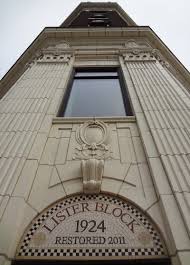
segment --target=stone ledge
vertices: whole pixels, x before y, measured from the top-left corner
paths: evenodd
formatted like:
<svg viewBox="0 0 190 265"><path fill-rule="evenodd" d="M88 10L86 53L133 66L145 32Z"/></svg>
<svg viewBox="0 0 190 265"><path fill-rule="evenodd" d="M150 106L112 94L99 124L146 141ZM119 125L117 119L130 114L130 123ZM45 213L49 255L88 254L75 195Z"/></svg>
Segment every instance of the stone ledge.
<svg viewBox="0 0 190 265"><path fill-rule="evenodd" d="M123 123L135 123L136 121L136 120L135 116L125 116L121 117L119 116L117 117L54 117L52 121L52 124L61 124L80 123L78 124L85 122L85 121L94 120L100 120L105 122L114 123L118 122Z"/></svg>

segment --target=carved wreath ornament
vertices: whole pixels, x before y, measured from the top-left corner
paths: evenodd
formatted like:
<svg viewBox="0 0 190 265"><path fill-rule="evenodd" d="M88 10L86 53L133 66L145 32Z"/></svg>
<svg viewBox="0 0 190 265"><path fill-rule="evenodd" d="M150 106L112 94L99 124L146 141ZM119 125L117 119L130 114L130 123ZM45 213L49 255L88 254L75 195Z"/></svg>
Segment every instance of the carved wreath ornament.
<svg viewBox="0 0 190 265"><path fill-rule="evenodd" d="M109 131L108 126L104 123L100 121L90 121L85 123L80 126L76 133L76 139L80 146L76 148L74 159L82 159L86 160L91 158L98 159L105 159L110 157L111 155L110 146L108 145L109 139Z"/></svg>
<svg viewBox="0 0 190 265"><path fill-rule="evenodd" d="M77 159L81 160L81 167L83 179L83 185L84 193L99 193L101 187L102 177L104 169L104 160L110 158L111 158L111 152L109 142L109 130L108 126L104 123L100 121L90 121L81 125L78 129L76 133L76 139L79 145L76 149L75 155L74 155L73 159Z"/></svg>

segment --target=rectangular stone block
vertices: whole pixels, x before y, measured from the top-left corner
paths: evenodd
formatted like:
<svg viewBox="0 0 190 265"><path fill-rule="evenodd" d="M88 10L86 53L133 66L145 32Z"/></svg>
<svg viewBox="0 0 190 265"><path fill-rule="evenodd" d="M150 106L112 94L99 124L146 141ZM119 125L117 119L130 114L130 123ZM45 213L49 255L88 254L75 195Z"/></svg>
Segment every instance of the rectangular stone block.
<svg viewBox="0 0 190 265"><path fill-rule="evenodd" d="M112 130L116 130L116 123L109 123L109 128L112 132Z"/></svg>
<svg viewBox="0 0 190 265"><path fill-rule="evenodd" d="M129 126L131 134L132 137L136 137L140 136L139 133L138 127L137 127L136 123L132 123L130 124L129 125Z"/></svg>
<svg viewBox="0 0 190 265"><path fill-rule="evenodd" d="M189 265L190 259L190 252L188 249L187 251L179 252L177 253L178 261L178 262L180 262L173 265L178 265L178 264L182 265L180 264L185 265Z"/></svg>
<svg viewBox="0 0 190 265"><path fill-rule="evenodd" d="M0 179L1 177L0 194L3 195L11 195L13 191L18 179L21 172L23 166L25 162L25 158L8 158L10 159L1 158L0 161Z"/></svg>
<svg viewBox="0 0 190 265"><path fill-rule="evenodd" d="M59 174L60 178L63 182L69 180L73 179L82 178L81 161L77 161L71 160L73 161L67 161L66 164L62 165L58 165L57 163L56 167Z"/></svg>
<svg viewBox="0 0 190 265"><path fill-rule="evenodd" d="M122 182L118 180L106 178L104 177L102 180L101 191L104 192L110 192L115 194L119 194L118 193L122 184Z"/></svg>
<svg viewBox="0 0 190 265"><path fill-rule="evenodd" d="M48 138L48 139L45 146L40 162L40 164L53 165L55 161L56 153L57 155L57 150L59 142L59 139L53 138Z"/></svg>
<svg viewBox="0 0 190 265"><path fill-rule="evenodd" d="M6 150L9 144L10 142L11 144L13 137L14 139L15 133L16 132L3 132L1 133L0 134L0 156L3 156L3 154Z"/></svg>
<svg viewBox="0 0 190 265"><path fill-rule="evenodd" d="M3 253L8 257L13 259L15 256L15 254L17 246L16 242L19 242L27 226L36 215L38 213L23 200L25 199L12 197L9 201L7 208L0 223L0 233L1 237L0 244L0 253Z"/></svg>
<svg viewBox="0 0 190 265"><path fill-rule="evenodd" d="M133 162L135 163L136 161L135 154L132 142L132 138L124 137L119 137L119 145L121 157L121 162L124 163L129 163Z"/></svg>
<svg viewBox="0 0 190 265"><path fill-rule="evenodd" d="M82 179L76 179L68 181L67 181L63 183L63 186L66 193L68 195L76 193L83 192L83 188Z"/></svg>
<svg viewBox="0 0 190 265"><path fill-rule="evenodd" d="M112 131L111 134L110 138L111 150L112 152L111 157L114 159L120 159L120 155L119 148L118 138L117 131Z"/></svg>
<svg viewBox="0 0 190 265"><path fill-rule="evenodd" d="M156 145L154 141L150 132L149 131L145 132L141 131L141 137L145 151L146 155L150 158L153 157L157 157L159 156Z"/></svg>
<svg viewBox="0 0 190 265"><path fill-rule="evenodd" d="M149 169L147 164L145 163L141 163L137 165L139 166L138 167L140 174L141 178L143 187L145 188L143 189L149 188L153 188L153 186L152 177L151 177Z"/></svg>
<svg viewBox="0 0 190 265"><path fill-rule="evenodd" d="M48 109L47 115L48 114L54 114L54 116L57 112L61 102L62 96L63 98L63 93L62 89L56 89L54 96L52 100Z"/></svg>
<svg viewBox="0 0 190 265"><path fill-rule="evenodd" d="M39 211L41 211L50 204L55 201L65 196L65 193L62 184L57 185L52 187L49 187L50 180L53 172L53 167L48 165L40 165L38 168L34 182L31 190L30 195L28 200L29 204Z"/></svg>
<svg viewBox="0 0 190 265"><path fill-rule="evenodd" d="M45 115L44 120L42 122L39 132L44 133L48 133L52 125L52 120L54 116L55 115Z"/></svg>
<svg viewBox="0 0 190 265"><path fill-rule="evenodd" d="M190 171L186 164L187 162L183 156L161 156L162 161L166 172L169 179L169 181L173 191L176 192L180 192L185 191L183 192L188 192L190 191L189 181L189 173Z"/></svg>
<svg viewBox="0 0 190 265"><path fill-rule="evenodd" d="M146 162L146 159L142 144L140 137L132 137L133 144L134 146L135 152L137 163L141 163Z"/></svg>
<svg viewBox="0 0 190 265"><path fill-rule="evenodd" d="M168 177L165 172L164 168L161 162L160 158L149 158L148 160L150 167L150 169L152 177L157 193L158 197L161 194L172 194L171 188L169 183L168 181Z"/></svg>
<svg viewBox="0 0 190 265"><path fill-rule="evenodd" d="M118 135L120 137L131 137L131 133L129 128L119 128L121 129L117 129Z"/></svg>
<svg viewBox="0 0 190 265"><path fill-rule="evenodd" d="M55 164L63 164L65 163L68 150L69 140L69 138L61 138L59 142L58 149L55 161Z"/></svg>
<svg viewBox="0 0 190 265"><path fill-rule="evenodd" d="M123 164L119 161L121 160L106 160L105 163L103 175L104 177L116 179L124 180L124 177L125 179L127 173L130 166L130 164L129 163Z"/></svg>
<svg viewBox="0 0 190 265"><path fill-rule="evenodd" d="M26 199L26 201L28 197L35 177L38 166L38 162L35 160L26 160L25 164L23 168L20 176L14 190L13 195L14 196L22 197Z"/></svg>
<svg viewBox="0 0 190 265"><path fill-rule="evenodd" d="M4 157L27 157L34 141L37 133L35 132L16 132L9 145L6 149L3 154Z"/></svg>
<svg viewBox="0 0 190 265"><path fill-rule="evenodd" d="M190 249L190 243L189 238L180 213L175 199L173 195L162 195L160 196L162 209L164 215L165 221L166 226L167 224L167 228L170 233L172 238L171 243L172 244L174 244L174 248L177 250L183 250Z"/></svg>
<svg viewBox="0 0 190 265"><path fill-rule="evenodd" d="M78 146L79 148L79 145L76 140L75 133L76 132L71 132L71 135L69 143L67 156L67 160L73 160L73 157L75 157L76 149Z"/></svg>
<svg viewBox="0 0 190 265"><path fill-rule="evenodd" d="M137 204L139 206L143 209L145 210L147 207L147 205L143 190L142 191L142 186L141 188L137 188L125 183L123 183L120 189L119 194L120 195L126 197L130 200Z"/></svg>
<svg viewBox="0 0 190 265"><path fill-rule="evenodd" d="M41 157L44 147L46 143L47 137L47 135L43 133L38 133L36 137L33 145L28 157L30 159L35 159L39 160Z"/></svg>
<svg viewBox="0 0 190 265"><path fill-rule="evenodd" d="M159 203L157 201L157 203L151 206L147 211L147 212L152 218L156 223L159 228L161 229L162 235L163 235L166 242L169 247L170 243L169 239L167 235L167 231L165 226L163 217L160 207Z"/></svg>
<svg viewBox="0 0 190 265"><path fill-rule="evenodd" d="M189 236L190 234L190 201L188 201L186 196L184 195L188 193L175 193L175 196L177 200L179 206L180 206L182 217L183 215L183 219L186 225Z"/></svg>
<svg viewBox="0 0 190 265"><path fill-rule="evenodd" d="M7 206L9 200L9 196L0 196L0 221L2 217Z"/></svg>
<svg viewBox="0 0 190 265"><path fill-rule="evenodd" d="M133 111L136 113L134 114L141 113L143 112L142 108L138 99L134 99L133 97L132 101L133 107Z"/></svg>
<svg viewBox="0 0 190 265"><path fill-rule="evenodd" d="M61 132L61 137L70 138L71 134L71 130L70 129L66 129L64 130L60 130Z"/></svg>
<svg viewBox="0 0 190 265"><path fill-rule="evenodd" d="M124 180L125 183L132 187L138 188L142 189L142 182L138 166L138 164L130 164L130 167L127 169L126 176Z"/></svg>
<svg viewBox="0 0 190 265"><path fill-rule="evenodd" d="M60 125L54 124L53 124L50 131L49 136L49 137L60 138L62 133L61 129L60 131L59 129Z"/></svg>

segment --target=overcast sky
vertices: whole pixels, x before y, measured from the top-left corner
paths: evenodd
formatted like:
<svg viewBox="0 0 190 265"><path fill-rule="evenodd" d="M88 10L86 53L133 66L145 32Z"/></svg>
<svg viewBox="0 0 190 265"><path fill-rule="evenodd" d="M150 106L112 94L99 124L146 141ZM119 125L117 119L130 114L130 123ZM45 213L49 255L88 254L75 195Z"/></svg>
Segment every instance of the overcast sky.
<svg viewBox="0 0 190 265"><path fill-rule="evenodd" d="M0 20L0 80L20 56L43 29L44 27L51 26L59 26L65 19L81 1L77 0L0 0L0 12L1 10ZM121 0L109 1L112 2L117 2L138 25L149 25L157 34L184 65L190 71L190 54L189 50L190 44L190 0ZM103 1L99 0L99 2L107 2Z"/></svg>

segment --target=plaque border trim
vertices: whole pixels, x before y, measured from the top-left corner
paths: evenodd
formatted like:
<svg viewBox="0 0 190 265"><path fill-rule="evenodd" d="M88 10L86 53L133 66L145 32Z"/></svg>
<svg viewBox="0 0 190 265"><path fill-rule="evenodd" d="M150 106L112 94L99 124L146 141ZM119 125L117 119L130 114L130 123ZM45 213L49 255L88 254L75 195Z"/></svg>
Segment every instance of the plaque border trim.
<svg viewBox="0 0 190 265"><path fill-rule="evenodd" d="M165 259L169 258L169 257L166 245L165 240L159 227L158 226L149 214L144 210L140 208L137 204L125 197L117 194L115 194L108 192L102 192L97 195L87 195L83 193L79 192L80 193L76 193L69 195L68 195L52 203L46 207L39 213L34 217L32 221L28 224L23 234L22 235L18 245L16 249L15 258L15 260L72 260L100 260L104 259L109 260L135 260L133 259L140 260L142 259L147 260L151 260ZM133 207L141 213L142 213L144 218L147 218L153 228L158 234L160 240L162 244L164 255L144 255L126 256L128 255L116 256L107 255L101 256L78 256L80 255L74 256L29 256L19 256L18 254L24 239L31 228L35 223L39 217L43 215L43 213L47 212L47 210L52 208L54 205L54 207L62 201L69 199L73 197L81 196L85 197L102 196L100 195L105 196L112 197L112 198L117 200L118 199L124 202L124 203L128 203ZM108 249L112 250L115 248L111 247Z"/></svg>

